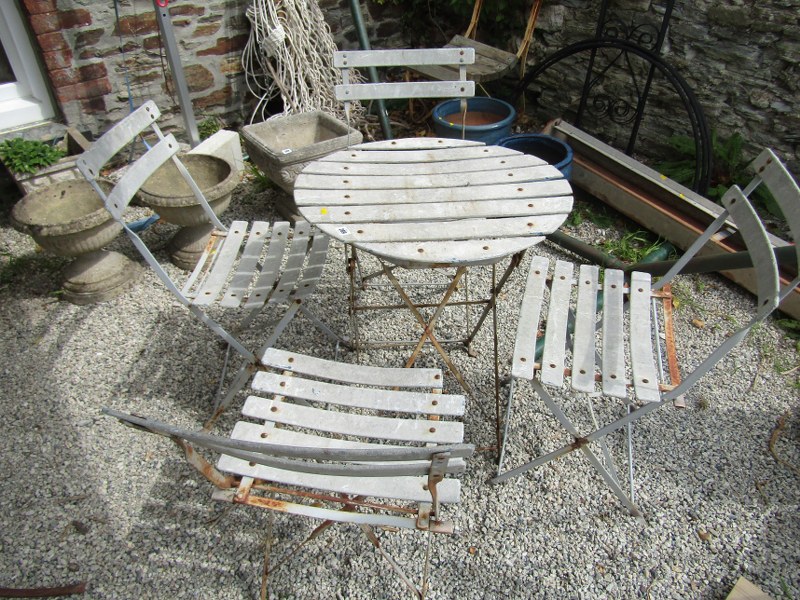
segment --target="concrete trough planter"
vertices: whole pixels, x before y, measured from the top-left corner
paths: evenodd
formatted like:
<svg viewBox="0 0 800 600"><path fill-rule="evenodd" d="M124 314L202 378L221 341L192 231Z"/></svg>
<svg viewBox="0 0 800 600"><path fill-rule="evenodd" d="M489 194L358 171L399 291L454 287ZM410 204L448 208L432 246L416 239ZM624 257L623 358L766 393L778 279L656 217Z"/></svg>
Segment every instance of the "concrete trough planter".
<svg viewBox="0 0 800 600"><path fill-rule="evenodd" d="M277 185L290 196L281 199L276 208L283 217L293 221L298 213L293 197L294 183L301 170L310 162L333 152L362 142L363 137L360 131L348 127L347 124L322 111L311 112L281 117L243 127L241 133L245 147L251 160Z"/></svg>

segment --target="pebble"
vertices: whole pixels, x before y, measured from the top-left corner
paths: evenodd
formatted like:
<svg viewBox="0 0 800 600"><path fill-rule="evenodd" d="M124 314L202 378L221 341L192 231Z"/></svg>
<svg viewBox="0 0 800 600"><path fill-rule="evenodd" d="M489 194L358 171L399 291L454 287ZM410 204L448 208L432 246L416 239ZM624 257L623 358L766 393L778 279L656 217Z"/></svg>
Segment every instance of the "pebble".
<svg viewBox="0 0 800 600"><path fill-rule="evenodd" d="M0 574L5 587L67 584L77 577L89 583L86 599L137 598L248 600L259 597L268 514L249 507L220 505L211 501L211 486L190 469L172 442L126 428L99 414L103 405L197 428L208 415L223 351L214 335L195 320L147 273L125 296L94 306L80 307L50 300L59 276L33 249L30 239L10 228L6 217L0 220L0 256L29 261L27 271L0 288L3 364L0 380L4 435L0 435ZM647 523L640 525L624 511L581 455L569 456L500 485L487 484L496 469L492 451L478 453L462 476L462 503L447 509L461 535L432 539L431 600L518 597L554 598L725 597L742 573L773 597L800 596L799 562L798 477L770 457L767 444L777 418L789 410L791 415L779 444L780 453L796 465L800 454L796 376L776 376L750 387L766 341L785 365L799 363L794 345L769 321L687 395L687 409L664 407L634 426L637 497ZM334 526L298 551L269 577L271 598L408 598L405 588L356 526ZM716 276L692 276L683 291L705 289L702 329L692 323L692 309L677 309L678 340L685 366L698 363L730 328L729 317L744 323L749 295ZM454 347L451 357L475 388L465 420L467 440L484 447L494 443L494 408L490 329L484 329L475 342L476 358ZM513 413L509 459L520 463L566 439L528 385L519 384ZM335 247L315 301L335 328L349 330L341 247ZM427 535L378 531L383 546L417 582ZM318 524L276 513L273 524L272 561L287 553ZM500 306L500 350L507 356L513 344L515 313L524 282L524 269L511 278ZM303 352L334 352L300 316L279 341L282 346ZM243 185L225 216L272 218L270 193L258 195ZM363 332L402 337L415 323L394 317L366 319ZM360 359L375 364L403 364L402 352L364 351ZM585 402L567 402L580 428L586 427ZM619 407L603 401L594 407L599 420L612 415ZM487 268L469 279L473 290L487 289ZM160 225L146 236L162 246L171 231ZM624 446L621 438L612 438L609 451L620 459ZM112 245L136 257L122 237ZM419 359L421 364L439 364L427 350ZM451 376L445 376L446 391L460 393ZM578 237L592 240L601 234L582 228ZM558 250L543 244L534 251L555 256ZM440 327L449 334L459 331L455 322ZM62 498L82 496L86 499L68 504Z"/></svg>

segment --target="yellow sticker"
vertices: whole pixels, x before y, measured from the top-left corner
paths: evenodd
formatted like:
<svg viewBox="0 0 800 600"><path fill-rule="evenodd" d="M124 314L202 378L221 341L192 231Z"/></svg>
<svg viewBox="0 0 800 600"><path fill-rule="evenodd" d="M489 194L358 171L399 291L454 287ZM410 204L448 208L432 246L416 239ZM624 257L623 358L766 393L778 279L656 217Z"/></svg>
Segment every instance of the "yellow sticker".
<svg viewBox="0 0 800 600"><path fill-rule="evenodd" d="M321 208L320 210L320 214L324 215L327 214L328 211L327 208Z"/></svg>

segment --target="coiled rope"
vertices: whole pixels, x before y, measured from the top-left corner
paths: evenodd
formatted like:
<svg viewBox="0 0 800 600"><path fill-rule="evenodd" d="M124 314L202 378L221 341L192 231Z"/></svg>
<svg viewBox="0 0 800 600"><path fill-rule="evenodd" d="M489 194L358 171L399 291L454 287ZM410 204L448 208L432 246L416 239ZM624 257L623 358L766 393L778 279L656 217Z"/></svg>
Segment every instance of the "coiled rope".
<svg viewBox="0 0 800 600"><path fill-rule="evenodd" d="M329 27L324 18L316 0L253 0L245 13L251 24L250 35L242 56L242 64L248 88L258 101L249 121L266 120L269 116L268 102L279 95L283 101L283 114L294 114L316 110L321 110L340 118L345 118L344 108L334 97L334 85L341 82L341 75L333 65L333 55L337 49ZM362 118L363 108L351 106L351 119L358 121Z"/></svg>

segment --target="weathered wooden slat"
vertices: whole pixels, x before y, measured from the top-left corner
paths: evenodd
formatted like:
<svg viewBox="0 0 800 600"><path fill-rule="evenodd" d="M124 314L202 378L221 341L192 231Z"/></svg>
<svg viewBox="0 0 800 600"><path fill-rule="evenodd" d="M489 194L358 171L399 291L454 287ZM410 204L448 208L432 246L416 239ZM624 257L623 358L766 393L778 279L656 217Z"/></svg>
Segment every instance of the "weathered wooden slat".
<svg viewBox="0 0 800 600"><path fill-rule="evenodd" d="M269 300L269 303L284 302L296 288L300 278L307 254L310 238L311 226L305 221L297 221L291 241L285 263L282 268L279 280Z"/></svg>
<svg viewBox="0 0 800 600"><path fill-rule="evenodd" d="M249 287L258 273L258 262L265 242L268 238L270 230L269 223L257 221L251 224L247 239L235 272L220 302L221 306L230 308L238 306L246 300Z"/></svg>
<svg viewBox="0 0 800 600"><path fill-rule="evenodd" d="M445 47L450 48L472 48L476 52L474 64L467 66L467 78L479 83L491 81L501 78L509 72L517 62L516 54L504 51L460 35L455 35ZM458 79L458 70L447 66L420 66L413 69L432 78L447 80Z"/></svg>
<svg viewBox="0 0 800 600"><path fill-rule="evenodd" d="M377 455L378 451L396 448L404 448L404 446L388 444L377 444L364 441L359 441L333 437L324 437L277 427L272 423L258 423L246 421L237 422L231 435L231 439L260 443L266 442L289 447L298 447L328 449L348 449L375 450ZM448 473L462 472L467 464L463 458L452 458L448 463ZM429 461L402 461L407 464L430 465ZM398 461L368 461L378 465L393 464ZM364 464L360 461L354 461L354 464Z"/></svg>
<svg viewBox="0 0 800 600"><path fill-rule="evenodd" d="M599 283L599 267L592 265L581 265L579 269L578 284L578 292L573 343L572 387L576 390L584 392L593 392L595 387L595 357L597 292Z"/></svg>
<svg viewBox="0 0 800 600"><path fill-rule="evenodd" d="M520 154L516 151L502 146L493 145L487 146L479 142L445 138L403 138L395 140L355 145L345 150L338 151L320 158L304 167L304 170L316 168L316 163L345 162L352 164L370 163L381 164L445 163L473 159L506 157Z"/></svg>
<svg viewBox="0 0 800 600"><path fill-rule="evenodd" d="M447 48L435 48L433 49L390 49L368 50L347 50L334 53L333 62L335 68L355 68L372 66L377 67L429 65L434 64L469 64L475 60L475 49Z"/></svg>
<svg viewBox="0 0 800 600"><path fill-rule="evenodd" d="M630 308L630 345L632 373L634 389L637 399L646 402L656 402L660 400L660 396L658 384L658 374L653 347L651 320L651 278L649 274L634 271L631 275L629 298Z"/></svg>
<svg viewBox="0 0 800 600"><path fill-rule="evenodd" d="M563 385L564 375L568 315L571 303L573 264L558 260L554 269L545 330L545 340L541 368L541 380L544 385L559 386Z"/></svg>
<svg viewBox="0 0 800 600"><path fill-rule="evenodd" d="M339 176L329 175L304 174L297 179L303 188L319 189L330 189L347 191L360 189L367 190L402 189L478 186L538 181L563 178L559 171L550 165L533 166L466 173L449 173L422 175L386 174L382 175L343 175Z"/></svg>
<svg viewBox="0 0 800 600"><path fill-rule="evenodd" d="M269 299L274 284L280 272L281 260L287 245L290 226L288 222L276 222L273 226L268 247L260 274L244 307L249 309L261 306Z"/></svg>
<svg viewBox="0 0 800 600"><path fill-rule="evenodd" d="M219 297L225 284L228 280L236 262L242 245L247 235L248 223L244 221L234 221L231 225L222 246L219 250L211 270L198 287L193 304L200 306L206 306L215 302Z"/></svg>
<svg viewBox="0 0 800 600"><path fill-rule="evenodd" d="M544 297L544 292L549 266L549 260L541 256L533 256L531 260L530 267L519 315L517 332L512 362L512 377L532 380L534 376L536 345L538 337L539 325Z"/></svg>
<svg viewBox="0 0 800 600"><path fill-rule="evenodd" d="M460 202L476 200L493 200L523 198L530 199L555 196L564 196L572 200L572 191L568 182L564 179L485 186L473 186L461 188L406 189L387 190L383 189L342 191L332 190L302 189L302 174L295 189L295 199L304 211L309 211L309 216L325 216L325 212L315 211L313 207L319 206L327 210L333 205L347 207L353 206L439 202Z"/></svg>
<svg viewBox="0 0 800 600"><path fill-rule="evenodd" d="M328 236L319 233L313 236L311 249L308 251L307 262L300 281L298 283L294 295L295 298L305 298L314 292L323 272L327 259L327 255L330 239Z"/></svg>
<svg viewBox="0 0 800 600"><path fill-rule="evenodd" d="M465 400L463 396L398 390L388 391L383 389L367 388L342 385L275 373L259 373L258 380L254 382L252 388L256 391L267 394L278 394L286 397L316 402L320 401L341 406L364 408L386 412L398 412L416 414L428 414L460 416L464 414Z"/></svg>
<svg viewBox="0 0 800 600"><path fill-rule="evenodd" d="M443 385L441 369L427 368L399 368L381 367L338 362L273 348L267 350L261 359L264 364L279 369L317 378L323 378L345 383L390 387L442 389ZM256 386L261 373L257 373L252 384Z"/></svg>
<svg viewBox="0 0 800 600"><path fill-rule="evenodd" d="M429 175L449 173L465 173L498 169L524 168L538 161L542 165L548 164L544 161L517 153L497 156L488 156L471 159L457 160L444 160L433 162L421 162L417 161L389 163L396 165L398 170L406 176L415 175ZM313 161L302 172L307 175L352 176L358 175L363 176L386 175L386 163L366 161L354 163L348 160Z"/></svg>
<svg viewBox="0 0 800 600"><path fill-rule="evenodd" d="M354 495L420 502L430 502L431 498L430 493L424 489L427 483L427 477L371 477L331 476L283 470L256 464L251 464L244 460L222 455L216 466L222 471L288 485L299 485L307 488ZM437 492L441 503L458 503L460 498L460 483L457 479L446 478L437 485Z"/></svg>
<svg viewBox="0 0 800 600"><path fill-rule="evenodd" d="M435 82L410 82L361 84L339 84L334 86L335 97L340 101L390 99L460 97L473 97L475 92L474 81L437 81Z"/></svg>
<svg viewBox="0 0 800 600"><path fill-rule="evenodd" d="M249 396L241 413L250 418L259 419L296 427L300 427L333 434L357 436L364 438L438 444L459 443L463 440L463 424L459 422L435 421L424 419L402 419L331 411L262 398L255 396Z"/></svg>
<svg viewBox="0 0 800 600"><path fill-rule="evenodd" d="M358 223L346 226L338 225L320 224L319 228L326 233L340 239L346 243L361 243L380 242L384 243L418 241L449 241L471 239L522 237L549 235L563 223L563 215L539 215L533 216L486 219L467 219L456 221L433 220L423 223L416 223L411 226L407 223Z"/></svg>
<svg viewBox="0 0 800 600"><path fill-rule="evenodd" d="M625 365L624 324L624 272L614 269L605 269L604 274L604 299L602 325L602 385L604 394L624 399L627 395Z"/></svg>
<svg viewBox="0 0 800 600"><path fill-rule="evenodd" d="M368 252L393 264L408 268L429 268L444 265L468 265L473 266L495 264L501 259L523 251L544 240L544 236L524 236L515 238L495 239L459 240L444 242L404 242L396 243L356 244L358 248ZM408 256L414 256L414 260L409 260Z"/></svg>
<svg viewBox="0 0 800 600"><path fill-rule="evenodd" d="M461 219L480 218L518 217L533 215L562 215L568 213L572 205L572 198L562 196L549 198L510 200L479 200L458 202L402 204L379 206L360 206L355 216L349 206L336 206L328 208L318 219L319 224L328 223L347 224L363 222L380 223L429 221L433 217L445 221Z"/></svg>

